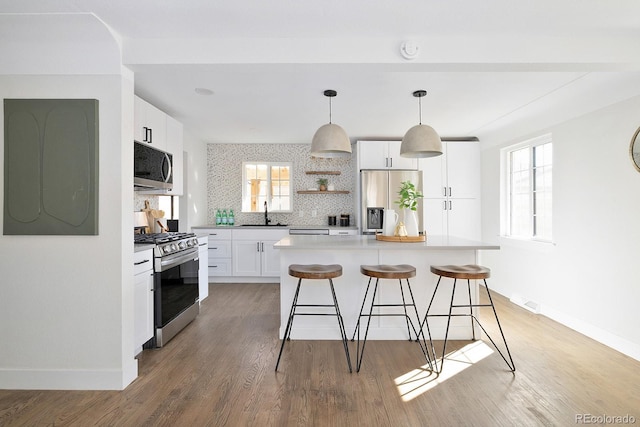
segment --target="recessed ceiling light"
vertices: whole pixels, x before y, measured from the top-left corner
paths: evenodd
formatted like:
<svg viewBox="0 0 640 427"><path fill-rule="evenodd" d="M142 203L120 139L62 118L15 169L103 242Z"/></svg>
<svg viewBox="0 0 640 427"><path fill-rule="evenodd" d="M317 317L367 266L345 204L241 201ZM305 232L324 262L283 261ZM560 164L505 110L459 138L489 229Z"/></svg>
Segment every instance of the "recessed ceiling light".
<svg viewBox="0 0 640 427"><path fill-rule="evenodd" d="M200 95L207 96L213 95L215 93L211 90L206 88L195 88L195 92Z"/></svg>

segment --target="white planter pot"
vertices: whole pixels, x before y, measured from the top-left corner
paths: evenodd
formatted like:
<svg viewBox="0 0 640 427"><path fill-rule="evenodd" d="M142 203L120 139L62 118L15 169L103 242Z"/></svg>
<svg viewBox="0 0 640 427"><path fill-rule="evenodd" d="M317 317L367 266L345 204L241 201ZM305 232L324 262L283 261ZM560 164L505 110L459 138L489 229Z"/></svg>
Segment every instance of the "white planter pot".
<svg viewBox="0 0 640 427"><path fill-rule="evenodd" d="M409 209L404 209L404 222L408 236L418 236L419 234L417 217L416 212Z"/></svg>

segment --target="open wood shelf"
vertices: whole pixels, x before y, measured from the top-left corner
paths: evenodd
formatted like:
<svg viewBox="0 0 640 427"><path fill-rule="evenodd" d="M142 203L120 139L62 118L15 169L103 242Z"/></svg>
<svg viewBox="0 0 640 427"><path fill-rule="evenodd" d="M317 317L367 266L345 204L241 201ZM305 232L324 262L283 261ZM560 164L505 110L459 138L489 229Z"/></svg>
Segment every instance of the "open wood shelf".
<svg viewBox="0 0 640 427"><path fill-rule="evenodd" d="M298 190L297 193L300 194L349 194L350 192L351 191L341 190L326 191L314 190Z"/></svg>
<svg viewBox="0 0 640 427"><path fill-rule="evenodd" d="M339 171L306 171L305 173L309 175L339 175L342 173Z"/></svg>

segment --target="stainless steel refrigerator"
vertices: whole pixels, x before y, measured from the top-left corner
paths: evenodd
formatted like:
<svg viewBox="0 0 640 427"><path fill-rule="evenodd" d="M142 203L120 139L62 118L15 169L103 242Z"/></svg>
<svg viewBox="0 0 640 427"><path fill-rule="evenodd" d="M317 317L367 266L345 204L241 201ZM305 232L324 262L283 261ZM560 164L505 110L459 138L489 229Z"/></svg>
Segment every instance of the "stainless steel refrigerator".
<svg viewBox="0 0 640 427"><path fill-rule="evenodd" d="M415 185L417 190L422 192L423 182L423 176L422 171L410 170L361 170L360 175L360 209L361 227L363 234L371 234L382 231L384 209L393 209L399 214L399 221L404 221L403 212L395 202L399 199L399 190L403 181L409 181ZM418 229L421 233L424 229L423 214L423 203L421 198L417 208Z"/></svg>

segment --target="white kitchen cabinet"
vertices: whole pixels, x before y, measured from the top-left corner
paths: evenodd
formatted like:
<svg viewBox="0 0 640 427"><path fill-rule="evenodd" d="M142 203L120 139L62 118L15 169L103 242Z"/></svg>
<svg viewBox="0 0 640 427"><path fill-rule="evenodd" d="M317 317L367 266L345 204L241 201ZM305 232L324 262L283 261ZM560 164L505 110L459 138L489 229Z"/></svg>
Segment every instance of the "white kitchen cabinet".
<svg viewBox="0 0 640 427"><path fill-rule="evenodd" d="M208 235L202 236L198 236L198 248L199 264L198 277L199 295L199 299L200 305L204 299L208 297L208 285L209 281L208 278Z"/></svg>
<svg viewBox="0 0 640 427"><path fill-rule="evenodd" d="M288 234L288 229L269 230L243 229L232 229L232 276L261 277L279 277L280 273L279 256L278 250L274 249L273 245Z"/></svg>
<svg viewBox="0 0 640 427"><path fill-rule="evenodd" d="M480 199L431 199L425 198L423 201L424 220L427 236L432 235L452 236L472 240L480 240L481 236L480 227L481 227L480 216Z"/></svg>
<svg viewBox="0 0 640 427"><path fill-rule="evenodd" d="M443 155L435 157L419 159L420 168L423 172L423 193L425 197L423 201L423 209L425 229L428 235L446 235L475 240L479 240L481 236L480 229L480 151L478 143L469 141L461 142L443 142Z"/></svg>
<svg viewBox="0 0 640 427"><path fill-rule="evenodd" d="M171 195L183 195L184 186L183 141L183 124L169 116L166 116L166 151L172 154L173 180L173 187L169 193Z"/></svg>
<svg viewBox="0 0 640 427"><path fill-rule="evenodd" d="M400 157L400 151L401 141L357 141L358 169L397 169L418 170L418 159L412 158Z"/></svg>
<svg viewBox="0 0 640 427"><path fill-rule="evenodd" d="M209 281L218 277L232 276L231 266L232 262L232 255L231 246L232 236L231 229L225 229L214 228L210 229L203 229L198 231L207 233L208 237L208 273Z"/></svg>
<svg viewBox="0 0 640 427"><path fill-rule="evenodd" d="M156 148L167 152L166 129L166 114L154 106L137 96L134 96L134 140L139 142L151 144Z"/></svg>
<svg viewBox="0 0 640 427"><path fill-rule="evenodd" d="M435 157L419 159L420 168L423 172L423 193L425 197L432 198L480 198L480 148L478 142L443 142L443 155Z"/></svg>
<svg viewBox="0 0 640 427"><path fill-rule="evenodd" d="M154 333L154 316L153 307L154 303L153 284L153 249L146 250L134 253L134 348L135 352L134 356L141 352L143 344L153 337Z"/></svg>
<svg viewBox="0 0 640 427"><path fill-rule="evenodd" d="M155 148L172 154L172 163L173 185L172 190L159 190L155 189L147 190L140 190L140 193L155 194L164 194L180 196L184 193L184 171L183 124L152 105L135 95L134 100L134 140L143 143L149 144Z"/></svg>

